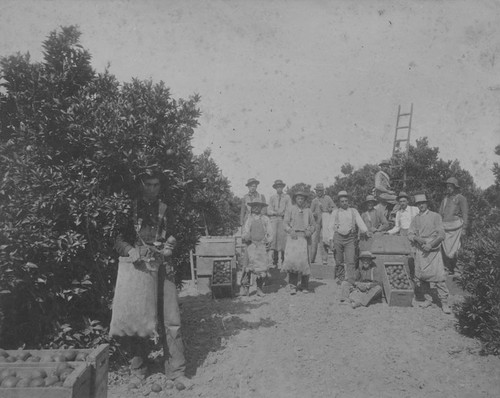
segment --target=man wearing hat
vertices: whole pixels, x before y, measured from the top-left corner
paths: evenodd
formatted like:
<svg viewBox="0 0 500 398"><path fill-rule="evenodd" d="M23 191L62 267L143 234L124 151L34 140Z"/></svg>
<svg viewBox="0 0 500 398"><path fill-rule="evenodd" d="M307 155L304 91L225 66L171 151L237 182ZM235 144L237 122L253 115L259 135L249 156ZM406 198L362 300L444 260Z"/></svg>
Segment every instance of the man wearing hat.
<svg viewBox="0 0 500 398"><path fill-rule="evenodd" d="M258 296L264 296L262 289L263 285L268 269L268 260L266 246L271 242L273 231L269 218L262 214L262 209L268 205L264 202L258 201L248 202L251 209L251 213L245 222L242 231L242 240L247 246L246 250L248 257L248 262L243 268L243 272L241 280L241 284L244 295L249 295L249 290L252 283L252 276L255 275Z"/></svg>
<svg viewBox="0 0 500 398"><path fill-rule="evenodd" d="M340 302L344 304L351 304L352 308L356 308L362 306L367 306L376 299L382 296L382 287L379 282L374 281L373 270L376 266L373 260L376 258L370 251L361 251L359 258L359 265L355 270L354 275L343 281L341 285L341 295Z"/></svg>
<svg viewBox="0 0 500 398"><path fill-rule="evenodd" d="M386 217L381 209L375 208L377 201L373 195L367 195L366 199L363 203L363 207L366 209L361 215L361 217L368 229L372 234L376 233L380 233L388 229L389 225ZM363 251L366 250L371 250L373 238L369 238L365 235L360 237L359 246L359 250Z"/></svg>
<svg viewBox="0 0 500 398"><path fill-rule="evenodd" d="M437 295L444 313L450 314L451 310L447 303L449 292L445 280L445 273L442 255L440 247L445 235L442 219L439 214L428 209L428 202L425 194L417 194L415 197L415 202L419 209L419 213L415 216L411 222L408 233L408 238L415 246L415 259L416 294L421 295L426 293L430 293L431 288L437 290ZM424 296L424 301L419 305L424 308L429 307L432 303L432 294L430 299Z"/></svg>
<svg viewBox="0 0 500 398"><path fill-rule="evenodd" d="M288 279L289 283L288 288L291 294L295 294L298 289L307 294L308 288L309 277L311 273L308 249L311 237L315 229L315 222L311 209L306 207L306 202L307 194L303 191L298 191L292 196L295 202L287 212L284 219L285 232L288 234L285 250L285 257L282 269L288 273ZM299 287L299 274L301 277L301 282Z"/></svg>
<svg viewBox="0 0 500 398"><path fill-rule="evenodd" d="M322 226L327 224L330 215L335 207L336 207L334 202L330 196L325 194L324 184L318 183L315 188L316 196L312 201L310 207L315 219L316 225L315 231L312 237L310 259L311 263L314 263L318 249L318 245L319 245L322 257L323 265L326 265L328 261L328 252L329 248L328 243L328 237L324 234Z"/></svg>
<svg viewBox="0 0 500 398"><path fill-rule="evenodd" d="M445 231L445 240L443 241L442 248L446 268L448 269L449 273L454 275L457 261L457 254L461 246L461 237L467 227L468 221L468 204L466 198L459 193L459 186L458 181L455 177L451 177L446 182L446 194L440 206L439 213L442 217Z"/></svg>
<svg viewBox="0 0 500 398"><path fill-rule="evenodd" d="M386 232L391 235L398 234L402 236L407 236L410 225L413 218L417 215L419 211L418 207L412 206L409 205L409 196L404 192L400 192L397 198L399 206L399 208L396 213L394 227Z"/></svg>
<svg viewBox="0 0 500 398"><path fill-rule="evenodd" d="M165 375L175 381L177 389L183 389L193 384L184 376L185 366L184 347L180 332L181 323L176 286L173 279L173 270L168 260L175 246L174 229L171 213L165 204L159 198L162 174L156 172L152 172L140 176L139 198L133 202L131 218L129 224L118 236L115 243L115 248L120 256L120 260L118 273L127 272L129 278L139 278L145 275L157 275L156 282L158 287L152 286L151 290L158 290L158 308L153 310L158 313L158 324L164 327L161 336L165 361ZM138 333L133 331L136 325L130 325L125 332L130 337L129 341L133 356L130 367L133 374L139 377L145 377L147 372L148 342L146 338L140 337ZM120 292L117 284L113 306L113 316L110 329L112 331L115 317L120 315L114 313L117 296L133 301L144 292L138 291L132 291ZM130 274L138 271L138 275ZM119 275L116 280L121 280ZM143 313L139 316L144 317Z"/></svg>
<svg viewBox="0 0 500 398"><path fill-rule="evenodd" d="M283 222L285 214L292 205L291 199L289 195L283 193L283 190L286 184L281 180L276 180L273 185L273 188L276 189L277 194L270 196L269 205L267 209L267 214L270 218L273 231L272 239L270 248L272 256L272 261L273 265L277 266L282 264L284 256L284 252L286 244L286 235Z"/></svg>
<svg viewBox="0 0 500 398"><path fill-rule="evenodd" d="M261 182L254 178L250 178L245 185L248 187L249 192L243 196L241 204L240 219L240 224L243 228L243 226L250 213L250 208L248 204L249 202L260 201L266 203L265 196L257 192L257 186ZM262 209L263 214L265 214L265 206Z"/></svg>
<svg viewBox="0 0 500 398"><path fill-rule="evenodd" d="M380 170L376 173L375 177L374 190L375 196L379 199L381 194L385 194L388 201L389 200L396 200L396 195L390 184L390 175L389 175L391 164L391 160L384 160L379 163Z"/></svg>
<svg viewBox="0 0 500 398"><path fill-rule="evenodd" d="M372 236L357 210L349 206L349 201L347 191L341 191L338 193L339 207L333 210L328 226L328 233L330 246L334 248L335 254L336 268L335 273L339 282L343 281L345 277L352 277L354 272L355 262L355 253L356 243L358 236L358 229L361 234L365 234L369 237Z"/></svg>

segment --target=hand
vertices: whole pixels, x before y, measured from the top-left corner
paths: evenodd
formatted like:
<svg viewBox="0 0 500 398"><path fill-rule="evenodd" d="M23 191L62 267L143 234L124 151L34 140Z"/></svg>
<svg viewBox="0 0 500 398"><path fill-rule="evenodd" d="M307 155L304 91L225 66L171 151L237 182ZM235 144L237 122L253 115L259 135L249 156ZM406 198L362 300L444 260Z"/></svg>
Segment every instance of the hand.
<svg viewBox="0 0 500 398"><path fill-rule="evenodd" d="M369 238L373 237L373 233L369 231L368 231L364 234Z"/></svg>
<svg viewBox="0 0 500 398"><path fill-rule="evenodd" d="M308 229L306 229L305 234L306 238L308 238L312 236L312 232Z"/></svg>
<svg viewBox="0 0 500 398"><path fill-rule="evenodd" d="M131 260L131 262L135 262L139 260L140 259L140 255L139 251L135 248L133 248L129 250L128 255Z"/></svg>
<svg viewBox="0 0 500 398"><path fill-rule="evenodd" d="M294 240L296 240L298 237L297 233L295 231L291 231L290 233L290 237Z"/></svg>
<svg viewBox="0 0 500 398"><path fill-rule="evenodd" d="M427 252L432 250L432 246L430 244L426 243L422 245L422 250Z"/></svg>

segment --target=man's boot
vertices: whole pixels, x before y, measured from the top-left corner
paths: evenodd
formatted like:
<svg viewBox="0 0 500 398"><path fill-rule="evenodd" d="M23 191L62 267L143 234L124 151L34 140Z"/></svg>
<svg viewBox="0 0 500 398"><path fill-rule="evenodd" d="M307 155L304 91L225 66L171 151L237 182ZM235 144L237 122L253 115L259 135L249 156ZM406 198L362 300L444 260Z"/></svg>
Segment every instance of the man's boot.
<svg viewBox="0 0 500 398"><path fill-rule="evenodd" d="M263 285L264 281L264 278L262 277L257 277L256 280L257 289L256 290L257 293L256 293L259 297L263 297L265 295L263 291L262 290Z"/></svg>
<svg viewBox="0 0 500 398"><path fill-rule="evenodd" d="M309 280L309 276L307 275L302 275L301 278L301 285L300 290L304 293L308 293L309 291L308 284Z"/></svg>
<svg viewBox="0 0 500 398"><path fill-rule="evenodd" d="M345 278L345 271L344 264L336 264L335 271L335 277L337 280L337 284L339 284L340 285Z"/></svg>
<svg viewBox="0 0 500 398"><path fill-rule="evenodd" d="M288 289L291 295L295 295L297 291L298 279L298 273L294 272L289 272L289 280Z"/></svg>
<svg viewBox="0 0 500 398"><path fill-rule="evenodd" d="M442 299L441 304L442 311L446 314L450 314L452 313L451 309L448 304L447 301L443 301Z"/></svg>

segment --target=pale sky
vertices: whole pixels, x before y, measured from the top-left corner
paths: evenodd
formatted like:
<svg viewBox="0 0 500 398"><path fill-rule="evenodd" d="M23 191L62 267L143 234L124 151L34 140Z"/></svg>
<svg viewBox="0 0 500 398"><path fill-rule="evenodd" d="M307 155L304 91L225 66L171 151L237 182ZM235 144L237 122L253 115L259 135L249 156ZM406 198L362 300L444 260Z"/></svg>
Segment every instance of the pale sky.
<svg viewBox="0 0 500 398"><path fill-rule="evenodd" d="M120 81L130 81L132 77L166 82L175 98L185 98L194 93L200 94L202 115L193 143L196 154L211 147L213 157L231 183L236 196L246 193L245 183L250 176L261 180L259 191L270 196L272 182L279 178L292 185L298 182L331 184L345 161L359 167L391 156L398 104L405 110L415 104L411 142L427 135L431 146L438 146L442 159L458 159L463 167L472 173L476 183L483 189L493 183L492 165L500 160L493 148L500 143L500 0L462 1L317 0L217 1L188 0L140 1L44 1L0 0L0 56L29 51L34 60L41 60L41 43L51 31L62 25L78 24L82 33L81 43L92 53L94 69L102 73L107 64Z"/></svg>

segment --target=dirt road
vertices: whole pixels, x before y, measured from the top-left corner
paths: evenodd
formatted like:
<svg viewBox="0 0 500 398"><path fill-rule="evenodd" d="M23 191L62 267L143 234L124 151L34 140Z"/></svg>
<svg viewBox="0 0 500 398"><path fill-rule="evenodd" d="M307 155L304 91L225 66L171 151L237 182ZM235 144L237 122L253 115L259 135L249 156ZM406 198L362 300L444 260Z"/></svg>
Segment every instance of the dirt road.
<svg viewBox="0 0 500 398"><path fill-rule="evenodd" d="M166 389L158 393L150 393L150 397L174 396L185 397L227 398L280 397L427 397L500 397L500 358L478 356L479 344L475 341L462 336L455 331L455 321L453 315L445 315L437 306L427 309L390 307L381 302L366 308L353 309L349 306L339 304L340 287L331 279L312 279L313 293L290 296L280 285L284 282L276 272L272 285L267 287L268 294L262 299L252 295L247 298L213 300L207 296L183 296L181 302L185 342L187 346L188 374L195 384L191 390ZM111 374L110 398L143 396L149 393L148 387L127 390L127 379ZM458 301L459 296L451 296L451 303Z"/></svg>

